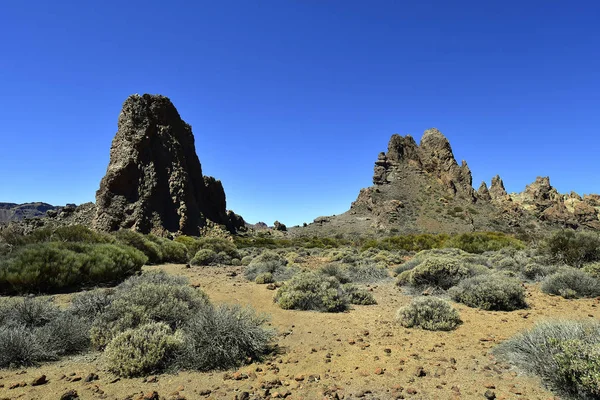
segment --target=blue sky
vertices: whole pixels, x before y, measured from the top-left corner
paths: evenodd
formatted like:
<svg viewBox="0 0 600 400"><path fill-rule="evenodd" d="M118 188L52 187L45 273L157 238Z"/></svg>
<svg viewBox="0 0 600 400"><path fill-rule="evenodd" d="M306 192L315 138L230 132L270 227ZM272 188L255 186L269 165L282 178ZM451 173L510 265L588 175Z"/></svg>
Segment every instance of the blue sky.
<svg viewBox="0 0 600 400"><path fill-rule="evenodd" d="M55 204L91 202L104 174L121 104L131 93L159 93L170 97L184 119L192 125L204 173L222 179L230 207L251 222L280 220L290 226L347 210L361 188L371 185L373 164L393 133L412 134L418 141L424 130L435 126L449 138L458 161L466 158L473 172L474 186L500 173L508 191L520 191L538 175L548 175L559 192L600 193L598 153L600 149L600 2L587 1L350 1L346 0L170 1L34 1L3 2L0 19L0 201L22 202L43 201Z"/></svg>

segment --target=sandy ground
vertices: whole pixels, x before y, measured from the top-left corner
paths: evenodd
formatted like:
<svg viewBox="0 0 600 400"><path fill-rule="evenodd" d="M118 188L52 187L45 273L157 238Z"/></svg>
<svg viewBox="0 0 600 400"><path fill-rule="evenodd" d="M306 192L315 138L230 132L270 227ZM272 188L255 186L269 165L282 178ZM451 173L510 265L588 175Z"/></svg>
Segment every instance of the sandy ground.
<svg viewBox="0 0 600 400"><path fill-rule="evenodd" d="M325 399L330 398L358 399L485 399L484 392L494 392L497 399L554 399L553 394L541 388L539 380L534 377L522 376L494 360L488 352L497 343L540 320L562 318L590 319L600 317L597 300L567 300L542 294L536 285L527 286L530 309L512 312L487 312L456 304L464 323L453 332L433 332L403 328L394 322L396 310L410 301L410 297L402 294L392 281L370 286L379 305L369 306L354 306L351 311L337 314L282 310L272 302L274 292L261 285L245 281L240 267L206 268L194 267L188 270L182 265L165 265L146 269L162 269L170 273L188 276L193 284L202 288L214 302L246 304L271 315L271 322L278 332L279 353L262 362L245 366L236 371L222 371L210 373L184 372L143 378L118 380L104 369L101 353L93 353L23 370L0 370L0 399L58 399L69 390L76 390L80 399L140 399L140 393L158 392L161 399L242 399L251 398ZM39 386L31 386L32 381L43 374L49 382ZM84 382L91 372L99 375L97 380ZM28 386L9 389L14 385L22 382Z"/></svg>

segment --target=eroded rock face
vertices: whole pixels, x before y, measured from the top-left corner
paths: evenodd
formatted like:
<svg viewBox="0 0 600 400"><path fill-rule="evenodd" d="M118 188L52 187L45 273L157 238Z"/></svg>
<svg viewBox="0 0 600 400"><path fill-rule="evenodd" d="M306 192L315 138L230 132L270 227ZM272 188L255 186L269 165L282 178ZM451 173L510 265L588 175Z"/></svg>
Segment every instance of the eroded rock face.
<svg viewBox="0 0 600 400"><path fill-rule="evenodd" d="M118 122L118 130L113 140L110 152L110 161L105 175L96 194L97 212L93 223L96 229L107 231L122 229L133 229L144 233L167 231L195 235L209 221L225 225L231 230L238 228L239 220L226 212L226 198L221 182L211 177L203 176L201 165L195 150L195 142L190 125L183 121L171 101L163 95L131 95L124 103Z"/></svg>
<svg viewBox="0 0 600 400"><path fill-rule="evenodd" d="M411 135L403 136L394 134L389 141L387 153L380 153L375 164L373 181L374 185L392 184L402 178L402 173L399 173L400 166L407 165L427 173L438 179L454 194L458 194L475 201L476 195L472 185L472 178L470 169L465 161L459 166L454 157L449 141L439 130L433 128L425 131L418 146Z"/></svg>
<svg viewBox="0 0 600 400"><path fill-rule="evenodd" d="M491 200L491 196L486 183L482 182L478 190L477 191L478 198L484 201L489 201Z"/></svg>
<svg viewBox="0 0 600 400"><path fill-rule="evenodd" d="M502 201L507 199L507 193L502 180L499 175L492 178L491 185L489 191L492 200Z"/></svg>

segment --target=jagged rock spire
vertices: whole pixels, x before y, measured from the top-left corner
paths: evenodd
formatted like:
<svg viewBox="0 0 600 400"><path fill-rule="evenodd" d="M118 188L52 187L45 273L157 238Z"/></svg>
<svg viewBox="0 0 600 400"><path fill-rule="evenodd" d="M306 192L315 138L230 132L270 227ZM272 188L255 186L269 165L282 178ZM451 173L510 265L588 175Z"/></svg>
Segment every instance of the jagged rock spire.
<svg viewBox="0 0 600 400"><path fill-rule="evenodd" d="M118 122L118 130L112 142L109 165L96 194L97 211L94 224L97 229L108 231L124 228L137 230L144 233L164 230L189 234L198 234L200 227L206 225L207 220L226 225L231 229L240 224L240 218L226 211L226 197L221 182L211 177L205 177L195 150L195 142L190 125L183 121L171 101L162 95L136 94L129 97L124 103Z"/></svg>

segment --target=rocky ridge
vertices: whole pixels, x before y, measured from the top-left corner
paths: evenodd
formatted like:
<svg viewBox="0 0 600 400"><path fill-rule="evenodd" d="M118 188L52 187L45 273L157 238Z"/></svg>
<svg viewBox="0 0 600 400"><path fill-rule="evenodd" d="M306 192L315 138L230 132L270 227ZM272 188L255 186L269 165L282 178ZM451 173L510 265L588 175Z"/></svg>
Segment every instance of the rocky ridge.
<svg viewBox="0 0 600 400"><path fill-rule="evenodd" d="M46 211L58 209L57 207L43 202L33 202L31 203L25 203L21 204L11 203L0 203L0 224L17 221L20 221L26 218L33 218L46 215Z"/></svg>
<svg viewBox="0 0 600 400"><path fill-rule="evenodd" d="M393 134L388 144L388 150L379 154L374 167L373 186L361 190L357 198L346 213L330 217L319 217L306 228L301 228L296 232L313 234L338 232L347 233L438 233L442 232L451 233L488 230L512 232L539 230L545 226L596 229L600 229L600 195L586 195L582 197L574 193L563 195L550 185L549 177L539 177L521 193L507 193L502 180L498 175L492 178L490 187L483 181L477 191L473 189L471 172L466 161L457 164L449 140L438 130L433 128L425 131L418 145L411 135L402 136Z"/></svg>

